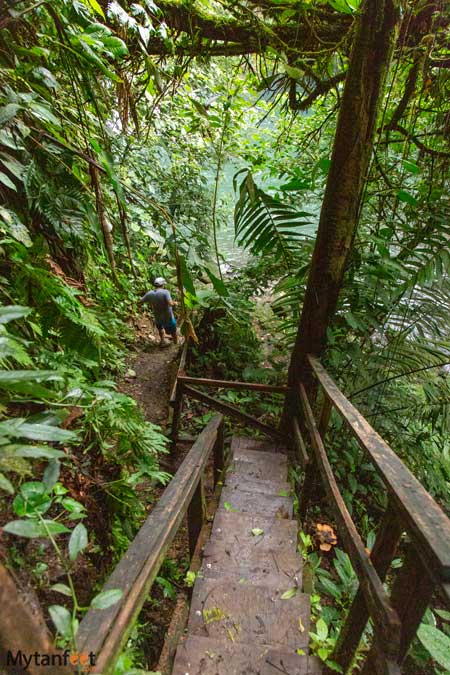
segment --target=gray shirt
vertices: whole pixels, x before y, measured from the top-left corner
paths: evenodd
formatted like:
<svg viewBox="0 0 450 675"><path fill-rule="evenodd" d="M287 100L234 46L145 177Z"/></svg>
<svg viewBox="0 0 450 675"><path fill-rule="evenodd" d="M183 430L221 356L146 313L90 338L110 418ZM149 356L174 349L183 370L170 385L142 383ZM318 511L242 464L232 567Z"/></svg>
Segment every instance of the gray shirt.
<svg viewBox="0 0 450 675"><path fill-rule="evenodd" d="M156 323L159 324L170 324L174 319L172 308L170 304L171 300L171 296L169 291L163 288L159 288L148 292L141 298L141 302L148 302L151 306L153 310Z"/></svg>

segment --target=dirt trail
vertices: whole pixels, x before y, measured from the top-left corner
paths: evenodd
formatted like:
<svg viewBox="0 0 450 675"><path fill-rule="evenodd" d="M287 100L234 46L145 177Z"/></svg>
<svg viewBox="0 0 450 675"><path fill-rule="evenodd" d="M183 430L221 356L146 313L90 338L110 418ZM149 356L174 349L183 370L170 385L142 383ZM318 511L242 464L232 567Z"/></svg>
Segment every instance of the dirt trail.
<svg viewBox="0 0 450 675"><path fill-rule="evenodd" d="M177 371L180 347L171 344L163 348L159 347L159 340L156 330L146 315L133 320L133 326L136 336L134 347L135 352L130 355L127 360L128 371L118 384L121 391L133 397L139 404L147 420L164 428L168 415L168 405L171 387Z"/></svg>
<svg viewBox="0 0 450 675"><path fill-rule="evenodd" d="M133 349L126 362L128 372L118 383L119 389L135 399L148 421L161 426L166 435L169 430L165 428L168 419L170 394L178 367L181 345L160 348L157 331L148 316L144 315L133 320L130 326L135 334ZM144 667L153 671L157 666L164 640L176 607L185 594L183 579L188 566L188 544L186 528L183 524L171 545L158 576L167 579L171 592L169 598L159 582L154 583L150 595L141 612L139 620L141 627L136 649L141 652ZM178 447L168 455L159 457L160 466L174 475L189 449L189 444ZM154 501L148 512L149 514L164 490L162 484L153 488Z"/></svg>

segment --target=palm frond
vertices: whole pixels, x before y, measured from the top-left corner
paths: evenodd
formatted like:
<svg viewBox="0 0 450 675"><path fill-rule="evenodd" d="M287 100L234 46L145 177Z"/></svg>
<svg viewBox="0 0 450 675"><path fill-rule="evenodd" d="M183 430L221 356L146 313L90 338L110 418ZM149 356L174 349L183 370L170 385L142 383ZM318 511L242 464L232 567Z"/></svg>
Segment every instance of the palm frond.
<svg viewBox="0 0 450 675"><path fill-rule="evenodd" d="M303 229L312 222L308 219L312 215L304 211L298 211L291 206L282 202L277 198L267 194L256 185L250 172L248 172L241 184L239 190L239 198L235 207L235 233L238 244L248 249L255 255L269 253L277 260L282 261L287 270L294 268L294 264L303 244L311 236Z"/></svg>

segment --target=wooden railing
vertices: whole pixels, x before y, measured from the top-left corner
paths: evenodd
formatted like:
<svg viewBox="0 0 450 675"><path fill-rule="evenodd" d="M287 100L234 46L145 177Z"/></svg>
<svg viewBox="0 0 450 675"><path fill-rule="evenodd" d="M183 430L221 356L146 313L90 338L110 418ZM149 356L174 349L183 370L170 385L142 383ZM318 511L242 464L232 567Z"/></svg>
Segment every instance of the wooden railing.
<svg viewBox="0 0 450 675"><path fill-rule="evenodd" d="M267 393L286 394L289 389L285 386L271 385L256 383L211 379L185 376L184 371L179 372L174 386L171 403L173 408L171 438L175 444L178 437L184 398L188 397L203 403L210 408L243 424L277 440L283 439L285 436L281 430L264 423L253 416L246 413L236 406L208 395L192 385L221 389L244 390L257 392L262 394Z"/></svg>
<svg viewBox="0 0 450 675"><path fill-rule="evenodd" d="M446 602L450 602L450 520L394 452L342 393L317 359L309 356L310 375L314 377L324 395L318 423L315 418L303 382L298 386L296 410L292 422L292 440L299 458L306 472L300 507L301 516L305 516L312 489L319 477L334 513L339 533L359 579L359 587L351 606L332 658L346 671L351 663L369 619L373 627L372 647L367 655L361 671L362 675L398 675L424 613L436 589ZM368 553L346 506L341 494L325 449L326 428L333 409L340 415L381 477L387 493L388 505L380 524L372 553ZM404 553L404 563L394 579L390 594L385 589L384 583L401 540Z"/></svg>
<svg viewBox="0 0 450 675"><path fill-rule="evenodd" d="M102 610L90 609L81 622L77 637L77 647L79 652L95 653L96 657L95 672L109 675L127 639L162 564L167 551L187 512L189 547L192 556L204 520L203 503L203 476L210 454L214 452L214 483L216 484L224 465L223 446L223 417L217 414L200 434L191 449L127 551L114 570L102 590L119 589L123 592L121 600L110 608Z"/></svg>

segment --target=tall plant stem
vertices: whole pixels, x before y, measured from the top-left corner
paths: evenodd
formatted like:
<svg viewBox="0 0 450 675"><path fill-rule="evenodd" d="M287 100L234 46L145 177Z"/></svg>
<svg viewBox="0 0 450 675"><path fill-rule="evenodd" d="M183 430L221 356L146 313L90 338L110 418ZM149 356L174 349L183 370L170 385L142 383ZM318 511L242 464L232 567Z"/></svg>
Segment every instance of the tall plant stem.
<svg viewBox="0 0 450 675"><path fill-rule="evenodd" d="M137 278L136 270L133 262L131 246L129 233L127 225L127 213L124 205L120 199L116 191L115 193L116 200L121 226L123 239L127 250L127 255L132 273L135 279Z"/></svg>
<svg viewBox="0 0 450 675"><path fill-rule="evenodd" d="M98 175L98 171L96 167L90 164L90 171L96 198L96 206L99 222L102 230L105 246L110 264L113 280L117 283L118 281L117 276L116 265L113 248L113 239L106 220L102 189L101 186Z"/></svg>
<svg viewBox="0 0 450 675"><path fill-rule="evenodd" d="M225 110L224 123L222 127L219 143L218 154L215 177L213 198L212 219L215 254L220 279L223 281L223 277L220 262L220 258L217 235L217 220L216 216L217 206L218 190L221 167L222 167L223 151L227 127L230 116L228 109Z"/></svg>

